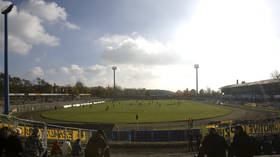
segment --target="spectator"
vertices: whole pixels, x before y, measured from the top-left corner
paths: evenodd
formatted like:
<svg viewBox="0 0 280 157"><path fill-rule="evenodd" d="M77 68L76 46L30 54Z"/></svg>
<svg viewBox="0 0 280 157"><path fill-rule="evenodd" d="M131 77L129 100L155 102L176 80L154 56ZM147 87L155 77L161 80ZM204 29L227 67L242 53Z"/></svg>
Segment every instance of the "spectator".
<svg viewBox="0 0 280 157"><path fill-rule="evenodd" d="M188 145L188 151L191 152L193 151L193 137L192 132L189 132L188 137L187 135Z"/></svg>
<svg viewBox="0 0 280 157"><path fill-rule="evenodd" d="M253 143L251 141L250 137L244 132L242 127L240 126L236 126L235 129L235 133L232 144L231 145L233 153L236 157L253 157Z"/></svg>
<svg viewBox="0 0 280 157"><path fill-rule="evenodd" d="M72 151L72 147L70 141L66 141L63 143L62 150L62 155L65 156L70 156Z"/></svg>
<svg viewBox="0 0 280 157"><path fill-rule="evenodd" d="M196 136L196 150L198 151L200 147L202 136L202 134L198 133Z"/></svg>
<svg viewBox="0 0 280 157"><path fill-rule="evenodd" d="M81 143L80 139L77 139L73 145L72 148L72 156L78 156L82 155L82 150Z"/></svg>
<svg viewBox="0 0 280 157"><path fill-rule="evenodd" d="M5 156L2 154L7 151L6 148L7 148L8 138L10 135L10 131L8 127L2 127L0 130L0 157Z"/></svg>
<svg viewBox="0 0 280 157"><path fill-rule="evenodd" d="M205 154L207 154L207 157L226 157L226 153L227 145L225 140L224 137L218 135L215 129L214 128L210 128L209 133L209 135L205 136L205 137L202 143L202 147L204 151Z"/></svg>
<svg viewBox="0 0 280 157"><path fill-rule="evenodd" d="M109 147L106 141L106 137L104 132L102 130L98 130L96 134L90 138L86 146L85 155L85 157L102 157L104 154L104 157L109 157L110 155Z"/></svg>
<svg viewBox="0 0 280 157"><path fill-rule="evenodd" d="M258 149L258 144L256 140L255 136L251 136L248 138L250 138L252 153L253 155L257 155L255 154L258 153L259 149L258 151L259 147Z"/></svg>
<svg viewBox="0 0 280 157"><path fill-rule="evenodd" d="M225 135L225 139L228 146L231 144L231 140L230 133L228 133Z"/></svg>
<svg viewBox="0 0 280 157"><path fill-rule="evenodd" d="M9 136L7 144L6 155L8 157L22 157L23 155L23 144L20 138L19 137L21 134L21 130L18 128L14 128L11 132L11 136Z"/></svg>
<svg viewBox="0 0 280 157"><path fill-rule="evenodd" d="M261 155L262 153L262 140L261 136L256 136L254 140L256 149L255 150L255 155Z"/></svg>
<svg viewBox="0 0 280 157"><path fill-rule="evenodd" d="M275 137L272 143L273 145L274 151L275 149L276 154L280 154L280 139L279 135L274 135Z"/></svg>
<svg viewBox="0 0 280 157"><path fill-rule="evenodd" d="M52 147L51 154L53 156L63 155L62 154L62 149L60 145L58 140L56 140Z"/></svg>
<svg viewBox="0 0 280 157"><path fill-rule="evenodd" d="M264 154L265 155L272 155L272 138L271 140L270 136L264 136L263 150Z"/></svg>
<svg viewBox="0 0 280 157"><path fill-rule="evenodd" d="M107 138L104 131L102 129L101 132L100 132L106 144L106 146L104 150L103 149L104 155L104 157L110 157L110 148L108 143L107 142Z"/></svg>
<svg viewBox="0 0 280 157"><path fill-rule="evenodd" d="M38 128L34 128L32 132L32 135L27 138L25 143L25 147L24 156L27 157L37 157L41 156L44 152L44 150L41 142L39 138L39 130Z"/></svg>

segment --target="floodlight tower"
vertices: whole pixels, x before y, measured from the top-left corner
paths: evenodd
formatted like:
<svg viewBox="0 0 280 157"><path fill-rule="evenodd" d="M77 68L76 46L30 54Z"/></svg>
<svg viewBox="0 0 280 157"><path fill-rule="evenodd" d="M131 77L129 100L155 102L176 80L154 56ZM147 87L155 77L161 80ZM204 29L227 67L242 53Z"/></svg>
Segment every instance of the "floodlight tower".
<svg viewBox="0 0 280 157"><path fill-rule="evenodd" d="M198 89L198 72L199 64L195 64L194 67L196 70L196 94L197 96L199 92Z"/></svg>
<svg viewBox="0 0 280 157"><path fill-rule="evenodd" d="M115 70L118 68L116 66L112 66L113 73L114 73L113 77L114 81L114 99L116 96L116 91L115 78Z"/></svg>
<svg viewBox="0 0 280 157"><path fill-rule="evenodd" d="M5 31L4 38L4 71L5 79L4 77L5 86L4 91L5 95L5 99L4 112L5 114L9 114L9 82L8 65L8 14L12 9L14 5L13 3L9 5L1 10L1 13L4 14L4 33Z"/></svg>

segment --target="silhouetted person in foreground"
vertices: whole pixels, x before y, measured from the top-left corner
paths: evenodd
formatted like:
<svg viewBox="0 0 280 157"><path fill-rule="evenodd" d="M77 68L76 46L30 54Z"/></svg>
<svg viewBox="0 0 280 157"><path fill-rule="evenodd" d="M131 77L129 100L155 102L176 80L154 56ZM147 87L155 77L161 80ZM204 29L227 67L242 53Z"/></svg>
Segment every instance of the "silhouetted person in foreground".
<svg viewBox="0 0 280 157"><path fill-rule="evenodd" d="M280 154L280 140L279 133L278 135L274 135L275 138L274 139L272 143L273 147L276 152L276 154Z"/></svg>
<svg viewBox="0 0 280 157"><path fill-rule="evenodd" d="M207 157L226 157L226 154L227 144L224 138L224 137L218 135L215 129L214 128L210 128L209 133L209 135L205 136L205 137L202 143L202 149L205 154L207 154Z"/></svg>
<svg viewBox="0 0 280 157"><path fill-rule="evenodd" d="M4 152L8 151L7 150L8 136L9 138L10 132L10 131L8 127L2 127L0 130L0 157L4 157Z"/></svg>
<svg viewBox="0 0 280 157"><path fill-rule="evenodd" d="M249 136L244 132L242 127L240 126L236 126L235 129L235 133L232 144L231 145L233 155L235 155L237 157L253 157L254 153L253 152L253 144Z"/></svg>
<svg viewBox="0 0 280 157"><path fill-rule="evenodd" d="M6 153L6 156L9 157L21 157L23 156L23 152L24 148L23 149L23 144L19 136L21 135L21 130L18 128L16 128L11 131L11 135L8 138Z"/></svg>
<svg viewBox="0 0 280 157"><path fill-rule="evenodd" d="M273 148L272 143L272 138L271 140L270 135L266 136L264 136L263 149L264 155L272 155L272 148L273 150L272 146Z"/></svg>
<svg viewBox="0 0 280 157"><path fill-rule="evenodd" d="M85 157L110 157L110 152L109 147L107 143L105 134L102 130L98 130L96 134L90 138L86 146L85 155Z"/></svg>
<svg viewBox="0 0 280 157"><path fill-rule="evenodd" d="M202 133L201 135L200 133L196 135L196 150L199 151L200 146L202 138Z"/></svg>
<svg viewBox="0 0 280 157"><path fill-rule="evenodd" d="M189 152L193 152L194 151L193 148L193 136L192 132L189 132L188 137L187 135L188 145L188 150Z"/></svg>

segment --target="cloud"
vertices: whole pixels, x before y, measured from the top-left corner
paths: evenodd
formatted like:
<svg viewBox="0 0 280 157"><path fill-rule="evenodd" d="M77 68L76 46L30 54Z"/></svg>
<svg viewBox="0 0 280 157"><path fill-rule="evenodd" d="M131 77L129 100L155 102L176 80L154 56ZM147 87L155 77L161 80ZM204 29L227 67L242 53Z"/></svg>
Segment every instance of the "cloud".
<svg viewBox="0 0 280 157"><path fill-rule="evenodd" d="M156 40L148 40L141 36L135 36L115 35L110 36L104 36L99 39L99 41L104 47L103 59L106 63L117 64L127 64L134 65L132 64L151 65L168 65L175 64L180 62L180 57L178 53L171 47Z"/></svg>
<svg viewBox="0 0 280 157"><path fill-rule="evenodd" d="M80 65L72 64L70 68L71 73L74 74L80 74L84 73L84 69L79 66Z"/></svg>
<svg viewBox="0 0 280 157"><path fill-rule="evenodd" d="M75 64L73 64L68 67L61 67L57 69L50 69L48 70L49 74L53 75L56 74L74 75L100 75L104 74L104 71L109 67L106 67L102 65L92 65L88 67L80 67L82 66Z"/></svg>
<svg viewBox="0 0 280 157"><path fill-rule="evenodd" d="M69 74L69 69L66 67L62 67L59 69L59 73L60 72L64 74Z"/></svg>
<svg viewBox="0 0 280 157"><path fill-rule="evenodd" d="M46 74L49 75L49 74L52 75L57 74L57 70L55 69L50 69L48 70L47 70Z"/></svg>
<svg viewBox="0 0 280 157"><path fill-rule="evenodd" d="M41 19L36 16L27 13L23 11L17 11L17 9L14 9L10 17L9 18L9 24L10 32L9 34L16 36L22 40L30 44L38 45L39 44L44 44L50 46L55 46L59 44L59 39L56 37L48 34L44 28L44 27L41 22Z"/></svg>
<svg viewBox="0 0 280 157"><path fill-rule="evenodd" d="M25 55L27 55L30 50L32 47L32 45L26 42L25 42L19 38L12 35L9 35L8 39L9 41L9 49L10 51L19 53ZM3 39L0 39L0 40L3 44Z"/></svg>
<svg viewBox="0 0 280 157"><path fill-rule="evenodd" d="M9 15L9 50L20 54L25 55L31 50L33 45L37 45L41 44L49 46L55 46L59 44L59 39L56 37L48 34L45 30L41 22L42 22L41 19L34 15L32 15L22 10L19 10L17 6L15 6ZM3 20L4 22L3 16L0 16L0 24L1 22L0 30L1 28L0 33L4 35ZM0 0L0 7L3 8L3 7L8 5L10 3L5 1ZM0 41L3 42L3 38L0 38ZM3 44L2 46L2 43L0 48L2 48Z"/></svg>
<svg viewBox="0 0 280 157"><path fill-rule="evenodd" d="M79 65L74 64L67 67L63 67L56 69L49 69L46 74L49 74L44 76L49 80L52 80L59 84L65 85L69 84L74 85L78 81L82 81L85 85L90 86L112 86L113 82L113 73L111 65L101 65L97 64L86 67L82 67ZM158 77L156 72L156 69L152 68L147 68L143 66L136 67L132 65L119 65L116 74L117 85L126 88L143 88L143 84L146 87L152 87L151 83Z"/></svg>
<svg viewBox="0 0 280 157"><path fill-rule="evenodd" d="M59 7L57 3L53 2L46 2L43 0L29 0L24 3L23 2L22 9L25 11L40 18L45 21L52 22L63 22L65 26L71 29L79 30L80 29L77 25L73 24L68 21L67 20L67 14L65 10L65 8Z"/></svg>
<svg viewBox="0 0 280 157"><path fill-rule="evenodd" d="M37 63L38 63L42 60L38 57L37 57L33 60Z"/></svg>
<svg viewBox="0 0 280 157"><path fill-rule="evenodd" d="M76 30L80 30L80 27L67 21L65 22L65 26L71 29Z"/></svg>
<svg viewBox="0 0 280 157"><path fill-rule="evenodd" d="M90 66L84 70L88 73L90 73L96 75L103 75L106 69L106 67L101 65L96 65L98 64Z"/></svg>
<svg viewBox="0 0 280 157"><path fill-rule="evenodd" d="M30 79L34 79L38 77L40 78L44 77L44 73L43 69L39 66L36 66L28 70L27 75L28 78Z"/></svg>
<svg viewBox="0 0 280 157"><path fill-rule="evenodd" d="M29 0L24 3L23 2L22 9L31 14L36 15L41 18L48 21L66 20L67 14L65 11L65 9L60 7L54 2L50 2L48 3L43 0Z"/></svg>
<svg viewBox="0 0 280 157"><path fill-rule="evenodd" d="M86 73L92 74L96 74L101 72L107 67L105 67L101 65L94 65L84 68L76 64L72 64L71 66L67 67L63 67L56 69L49 69L53 71L51 74L55 74L58 73L75 75L78 74L88 74Z"/></svg>
<svg viewBox="0 0 280 157"><path fill-rule="evenodd" d="M79 27L67 21L67 14L64 8L59 7L55 2L48 3L42 0L30 0L22 2L20 5L15 6L9 15L9 50L12 52L18 53L23 55L27 55L30 51L34 45L40 45L55 46L59 45L60 41L58 37L49 34L45 29L44 24L51 23L58 23L58 24L62 22L67 28L74 29L79 29ZM4 22L3 16L0 16L0 34L4 34L3 22ZM6 1L0 0L0 9L10 4L10 2ZM0 38L0 42L3 43L3 38ZM3 49L3 45L1 43L0 49Z"/></svg>
<svg viewBox="0 0 280 157"><path fill-rule="evenodd" d="M155 40L148 40L138 34L133 33L131 36L121 35L104 36L98 39L99 44L101 44L105 50L103 53L103 57L104 61L103 65L99 64L84 66L78 64L74 64L56 69L57 70L49 69L52 75L48 75L49 79L57 81L56 83L65 85L69 84L74 85L78 80L83 82L87 86L112 86L113 82L113 76L112 65L117 65L116 75L117 85L126 88L155 88L159 89L168 84L172 84L175 82L171 82L172 78L183 71L185 67L178 68L178 66L189 64L189 63L182 62L180 54L173 50L171 46ZM183 74L176 80L181 80L187 77ZM171 89L177 88L179 86L175 86ZM180 83L179 89L181 87Z"/></svg>

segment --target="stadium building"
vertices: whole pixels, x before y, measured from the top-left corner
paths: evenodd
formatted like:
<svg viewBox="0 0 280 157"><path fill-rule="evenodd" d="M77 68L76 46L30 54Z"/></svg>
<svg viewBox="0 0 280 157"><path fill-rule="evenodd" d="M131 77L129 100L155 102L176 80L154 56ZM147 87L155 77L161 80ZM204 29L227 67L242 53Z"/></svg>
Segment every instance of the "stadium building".
<svg viewBox="0 0 280 157"><path fill-rule="evenodd" d="M240 84L238 83L238 79L236 84L230 85L225 86L220 88L223 95L223 100L236 101L234 100L253 102L280 102L280 79L268 79L270 80L265 80L253 82L245 83L244 81Z"/></svg>

